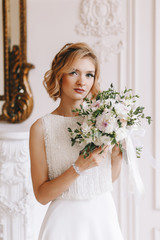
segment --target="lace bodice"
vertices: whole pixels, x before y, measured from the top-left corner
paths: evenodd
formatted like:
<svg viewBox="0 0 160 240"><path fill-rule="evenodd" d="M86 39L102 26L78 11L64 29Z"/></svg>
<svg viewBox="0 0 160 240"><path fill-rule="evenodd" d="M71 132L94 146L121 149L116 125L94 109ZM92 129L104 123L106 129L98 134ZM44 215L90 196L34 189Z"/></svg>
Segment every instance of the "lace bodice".
<svg viewBox="0 0 160 240"><path fill-rule="evenodd" d="M50 113L42 117L44 135L46 151L47 161L48 165L49 179L53 179L57 177L70 167L72 163L76 161L82 146L77 145L71 146L70 135L68 131L68 127L72 128L72 129L77 127L76 121L82 121L82 118L80 116L72 117L67 117L56 115L50 114ZM112 190L111 169L111 165L110 156L108 153L108 157L98 166L87 170L82 173L62 195L57 198L59 199L61 198L66 199L88 199L93 197L104 192Z"/></svg>

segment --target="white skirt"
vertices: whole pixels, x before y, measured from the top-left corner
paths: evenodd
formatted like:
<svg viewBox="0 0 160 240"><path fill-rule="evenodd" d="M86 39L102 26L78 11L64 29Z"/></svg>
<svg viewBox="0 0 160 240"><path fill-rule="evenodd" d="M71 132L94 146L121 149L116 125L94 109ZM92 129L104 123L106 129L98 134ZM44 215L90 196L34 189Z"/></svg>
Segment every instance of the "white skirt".
<svg viewBox="0 0 160 240"><path fill-rule="evenodd" d="M42 224L38 240L123 240L122 234L119 225L115 205L110 191L103 194L92 199L86 200L72 200L58 199L52 202L51 203L48 209Z"/></svg>

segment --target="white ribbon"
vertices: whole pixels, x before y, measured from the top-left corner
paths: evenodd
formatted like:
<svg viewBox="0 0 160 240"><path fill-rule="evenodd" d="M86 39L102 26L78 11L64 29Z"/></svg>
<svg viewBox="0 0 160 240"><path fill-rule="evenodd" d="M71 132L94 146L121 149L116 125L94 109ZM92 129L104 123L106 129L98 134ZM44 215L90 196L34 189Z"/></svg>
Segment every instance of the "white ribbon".
<svg viewBox="0 0 160 240"><path fill-rule="evenodd" d="M135 186L137 190L140 194L142 196L144 196L145 190L144 191L144 186L140 175L137 163L136 151L131 138L129 134L128 133L126 139L125 137L125 141L126 147L125 145L126 150L128 167L129 167L130 185L131 190L133 193L134 186Z"/></svg>

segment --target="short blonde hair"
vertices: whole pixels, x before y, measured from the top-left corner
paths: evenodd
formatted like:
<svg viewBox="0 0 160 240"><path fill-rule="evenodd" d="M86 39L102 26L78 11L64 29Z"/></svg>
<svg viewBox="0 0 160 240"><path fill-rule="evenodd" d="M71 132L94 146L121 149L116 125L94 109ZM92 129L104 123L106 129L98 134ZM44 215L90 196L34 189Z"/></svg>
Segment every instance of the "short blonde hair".
<svg viewBox="0 0 160 240"><path fill-rule="evenodd" d="M69 43L64 46L56 55L52 62L51 69L45 73L43 84L47 91L50 97L56 100L60 97L61 97L61 81L64 73L67 73L69 70L71 65L75 60L86 57L90 57L92 59L95 66L95 72L94 83L90 92L94 97L100 91L100 87L98 81L100 73L100 68L98 59L94 52L87 44L83 42L78 42L80 43Z"/></svg>

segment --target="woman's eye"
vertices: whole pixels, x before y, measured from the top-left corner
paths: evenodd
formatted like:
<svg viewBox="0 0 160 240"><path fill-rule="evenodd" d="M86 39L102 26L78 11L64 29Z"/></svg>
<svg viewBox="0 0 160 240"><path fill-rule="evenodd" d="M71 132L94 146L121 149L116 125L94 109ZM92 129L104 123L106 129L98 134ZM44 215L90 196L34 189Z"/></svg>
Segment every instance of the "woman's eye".
<svg viewBox="0 0 160 240"><path fill-rule="evenodd" d="M94 74L90 73L89 73L85 75L89 78L94 78L95 77Z"/></svg>
<svg viewBox="0 0 160 240"><path fill-rule="evenodd" d="M79 74L75 71L73 71L69 73L71 74L69 75L73 75L77 76Z"/></svg>

